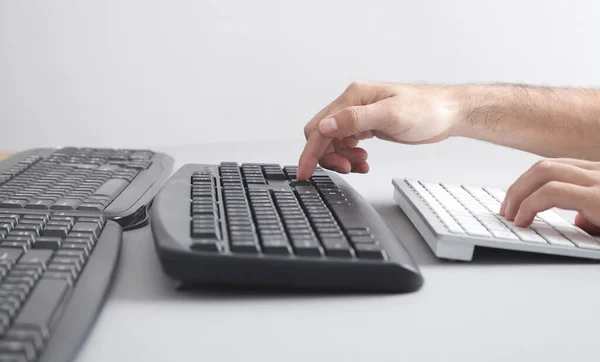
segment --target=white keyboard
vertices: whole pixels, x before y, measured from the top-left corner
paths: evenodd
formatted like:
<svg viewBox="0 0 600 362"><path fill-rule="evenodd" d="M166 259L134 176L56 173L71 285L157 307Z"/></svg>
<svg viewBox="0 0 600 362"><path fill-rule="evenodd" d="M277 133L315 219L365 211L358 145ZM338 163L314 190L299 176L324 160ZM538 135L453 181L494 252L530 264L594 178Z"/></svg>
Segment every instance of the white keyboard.
<svg viewBox="0 0 600 362"><path fill-rule="evenodd" d="M475 247L485 247L595 259L600 259L600 243L593 237L571 223L557 213L551 210L538 213L532 224L526 228L517 227L510 221L499 215L500 206L505 194L504 190L481 187L473 187L407 179L394 179L393 184L395 188L394 195L395 202L399 205L428 244L438 258L468 261L472 260Z"/></svg>

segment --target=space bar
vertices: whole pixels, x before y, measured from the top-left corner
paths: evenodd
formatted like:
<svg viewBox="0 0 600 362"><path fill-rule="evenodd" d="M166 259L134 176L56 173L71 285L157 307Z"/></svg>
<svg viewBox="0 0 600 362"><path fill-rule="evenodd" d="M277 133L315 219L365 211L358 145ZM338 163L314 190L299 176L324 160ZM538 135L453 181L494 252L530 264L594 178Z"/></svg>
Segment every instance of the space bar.
<svg viewBox="0 0 600 362"><path fill-rule="evenodd" d="M49 329L50 324L55 313L63 299L69 287L68 281L59 279L46 279L42 278L34 287L32 293L16 319L15 325L21 327L33 327L39 329L43 334L47 334Z"/></svg>

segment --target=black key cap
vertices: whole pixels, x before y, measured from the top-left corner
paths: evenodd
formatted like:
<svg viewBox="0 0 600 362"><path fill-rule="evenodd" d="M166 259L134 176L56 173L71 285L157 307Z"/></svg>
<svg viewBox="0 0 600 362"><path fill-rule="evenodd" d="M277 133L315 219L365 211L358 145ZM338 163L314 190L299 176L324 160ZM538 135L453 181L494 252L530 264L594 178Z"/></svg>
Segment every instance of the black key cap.
<svg viewBox="0 0 600 362"><path fill-rule="evenodd" d="M38 236L42 226L33 224L19 223L21 224L16 225L13 232L16 231L28 231L33 232L35 236Z"/></svg>
<svg viewBox="0 0 600 362"><path fill-rule="evenodd" d="M20 303L25 299L25 293L20 290L15 291L15 290L0 289L0 298L2 298L6 300L13 300L13 299ZM10 286L8 287L12 287L14 286Z"/></svg>
<svg viewBox="0 0 600 362"><path fill-rule="evenodd" d="M89 232L93 234L93 235L97 237L100 230L99 225L95 222L92 223L77 221L73 227L72 232L79 232L77 233L85 232Z"/></svg>
<svg viewBox="0 0 600 362"><path fill-rule="evenodd" d="M37 221L42 222L44 223L48 221L48 215L44 214L30 214L26 215L23 215L22 219L39 220Z"/></svg>
<svg viewBox="0 0 600 362"><path fill-rule="evenodd" d="M51 221L55 221L64 223L68 224L72 226L74 222L74 218L73 217L63 216L53 216L51 219Z"/></svg>
<svg viewBox="0 0 600 362"><path fill-rule="evenodd" d="M10 316L6 312L2 311L0 311L0 330L4 331L5 329L9 327L11 320Z"/></svg>
<svg viewBox="0 0 600 362"><path fill-rule="evenodd" d="M28 209L48 209L52 207L53 204L54 206L54 201L50 199L32 199L25 207Z"/></svg>
<svg viewBox="0 0 600 362"><path fill-rule="evenodd" d="M28 201L21 199L10 199L4 201L0 203L0 208L23 208L27 205Z"/></svg>
<svg viewBox="0 0 600 362"><path fill-rule="evenodd" d="M28 341L6 340L0 340L0 361L3 361L2 356L3 354L14 355L15 358L25 358L21 361L33 361L37 355L35 347L33 343ZM19 361L19 359L14 359L15 361Z"/></svg>
<svg viewBox="0 0 600 362"><path fill-rule="evenodd" d="M81 203L78 208L78 210L87 211L100 211L104 210L105 207L106 206L100 203L94 203L84 202L86 203Z"/></svg>
<svg viewBox="0 0 600 362"><path fill-rule="evenodd" d="M6 240L2 242L1 246L7 248L13 248L20 249L25 251L28 250L31 246L31 239L30 239L23 237L12 237L20 240Z"/></svg>
<svg viewBox="0 0 600 362"><path fill-rule="evenodd" d="M312 186L303 186L299 185L295 187L295 188L299 195L318 195L318 191Z"/></svg>
<svg viewBox="0 0 600 362"><path fill-rule="evenodd" d="M64 242L62 245L62 249L60 250L74 250L81 251L85 253L86 257L89 255L90 248L87 244L83 243L78 243Z"/></svg>
<svg viewBox="0 0 600 362"><path fill-rule="evenodd" d="M25 230L14 230L9 233L9 235L4 239L9 240L7 239L20 240L16 238L22 237L25 238L29 238L37 236L37 233L33 231Z"/></svg>
<svg viewBox="0 0 600 362"><path fill-rule="evenodd" d="M80 203L81 205L81 200L73 198L64 198L62 199L57 201L52 207L52 209L63 210L75 210Z"/></svg>
<svg viewBox="0 0 600 362"><path fill-rule="evenodd" d="M126 188L129 183L125 180L121 179L110 179L94 192L94 195L99 195L106 196L110 197L114 199Z"/></svg>
<svg viewBox="0 0 600 362"><path fill-rule="evenodd" d="M349 244L344 239L340 238L324 238L322 240L327 256L344 257L352 257L353 254Z"/></svg>
<svg viewBox="0 0 600 362"><path fill-rule="evenodd" d="M47 270L49 272L55 272L66 273L70 274L71 278L73 279L77 279L78 275L78 269L76 265L72 264L57 264L53 262L52 262L48 265Z"/></svg>
<svg viewBox="0 0 600 362"><path fill-rule="evenodd" d="M36 350L41 350L47 337L43 336L40 332L32 329L26 329L12 328L4 335L7 340L28 342L32 343Z"/></svg>
<svg viewBox="0 0 600 362"><path fill-rule="evenodd" d="M3 231L9 232L13 229L14 225L13 223L0 223L0 230L5 230Z"/></svg>
<svg viewBox="0 0 600 362"><path fill-rule="evenodd" d="M58 250L60 247L62 243L61 241L62 239L58 237L40 237L36 238L34 243L33 248L38 249L43 249Z"/></svg>
<svg viewBox="0 0 600 362"><path fill-rule="evenodd" d="M55 256L52 260L48 270L51 270L52 265L55 264L62 264L71 266L75 266L75 269L78 274L81 269L82 263L79 257L69 257Z"/></svg>
<svg viewBox="0 0 600 362"><path fill-rule="evenodd" d="M353 236L368 236L372 235L368 228L348 228L347 231L348 235Z"/></svg>
<svg viewBox="0 0 600 362"><path fill-rule="evenodd" d="M52 250L45 250L39 249L41 250L31 249L19 260L19 264L30 264L46 266L48 262L52 256Z"/></svg>
<svg viewBox="0 0 600 362"><path fill-rule="evenodd" d="M87 260L85 253L86 252L75 250L69 250L61 249L57 251L54 254L55 257L74 257L79 259L82 264Z"/></svg>
<svg viewBox="0 0 600 362"><path fill-rule="evenodd" d="M7 284L3 284L1 285L0 286L0 293L2 294L7 293L16 297L18 300L23 301L31 289L24 285Z"/></svg>
<svg viewBox="0 0 600 362"><path fill-rule="evenodd" d="M248 240L250 241L232 241L231 244L231 250L235 252L246 253L250 253L254 254L258 253L258 248L259 250L258 244L257 242Z"/></svg>
<svg viewBox="0 0 600 362"><path fill-rule="evenodd" d="M194 250L200 251L219 252L221 251L221 244L216 241L216 239L193 239L192 242L191 248Z"/></svg>
<svg viewBox="0 0 600 362"><path fill-rule="evenodd" d="M365 235L357 236L351 235L350 238L351 242L354 243L363 243L370 244L375 243L375 240L373 236L369 235Z"/></svg>
<svg viewBox="0 0 600 362"><path fill-rule="evenodd" d="M384 253L377 244L357 244L355 247L357 254L359 258L383 260L385 258Z"/></svg>
<svg viewBox="0 0 600 362"><path fill-rule="evenodd" d="M312 183L309 181L292 181L291 183L290 181L290 186L295 187L299 186L303 186L312 187Z"/></svg>
<svg viewBox="0 0 600 362"><path fill-rule="evenodd" d="M9 270L10 270L8 266L4 264L0 264L0 278L4 277L8 274Z"/></svg>
<svg viewBox="0 0 600 362"><path fill-rule="evenodd" d="M69 231L67 227L59 226L47 226L43 229L42 234L42 236L47 237L59 237L63 238L67 237Z"/></svg>
<svg viewBox="0 0 600 362"><path fill-rule="evenodd" d="M31 225L35 225L39 227L40 229L44 226L45 222L44 220L35 219L23 218L20 222L20 224Z"/></svg>
<svg viewBox="0 0 600 362"><path fill-rule="evenodd" d="M10 318L14 317L18 309L17 309L20 305L20 304L16 298L12 298L12 302L8 300L4 301L0 303L0 312L6 313Z"/></svg>
<svg viewBox="0 0 600 362"><path fill-rule="evenodd" d="M47 279L53 279L62 280L66 281L71 287L73 279L72 274L73 273L67 272L61 272L47 271L49 272L44 273L44 278Z"/></svg>
<svg viewBox="0 0 600 362"><path fill-rule="evenodd" d="M364 221L364 217L359 214L353 206L345 205L333 205L332 208L334 212L338 217L341 223L344 228L359 228L363 225Z"/></svg>
<svg viewBox="0 0 600 362"><path fill-rule="evenodd" d="M25 285L26 285L30 288L34 286L35 281L33 278L27 277L22 277L12 276L12 272L8 277L5 278L2 282L6 284Z"/></svg>
<svg viewBox="0 0 600 362"><path fill-rule="evenodd" d="M92 233L84 232L76 232L72 231L68 236L68 239L72 238L85 239L89 240L91 243L95 243L96 239L96 238ZM65 240L68 242L69 242L69 240Z"/></svg>
<svg viewBox="0 0 600 362"><path fill-rule="evenodd" d="M73 225L70 221L61 221L55 220L53 217L47 224L47 226L55 226L64 227L68 229L66 230L70 230Z"/></svg>
<svg viewBox="0 0 600 362"><path fill-rule="evenodd" d="M263 248L262 249L265 254L278 255L290 255L290 248L288 243L284 240L263 240L262 244Z"/></svg>
<svg viewBox="0 0 600 362"><path fill-rule="evenodd" d="M39 329L43 335L48 333L49 325L55 312L58 308L69 288L69 284L66 280L56 279L50 279L42 278L36 285L20 313L15 322L15 327L33 327Z"/></svg>
<svg viewBox="0 0 600 362"><path fill-rule="evenodd" d="M12 267L23 254L23 251L18 249L8 248L0 248L0 265L7 265L9 268Z"/></svg>
<svg viewBox="0 0 600 362"><path fill-rule="evenodd" d="M2 215L1 213L0 216L0 229L7 228L7 227L12 229L16 224L16 222L14 219L1 217ZM8 231L10 231L9 229Z"/></svg>
<svg viewBox="0 0 600 362"><path fill-rule="evenodd" d="M302 256L322 256L322 250L318 241L312 236L306 239L297 239L292 241L295 250L297 255Z"/></svg>
<svg viewBox="0 0 600 362"><path fill-rule="evenodd" d="M23 268L16 265L14 269L10 271L10 277L27 277L32 278L36 282L38 278L39 280L40 272L34 268Z"/></svg>

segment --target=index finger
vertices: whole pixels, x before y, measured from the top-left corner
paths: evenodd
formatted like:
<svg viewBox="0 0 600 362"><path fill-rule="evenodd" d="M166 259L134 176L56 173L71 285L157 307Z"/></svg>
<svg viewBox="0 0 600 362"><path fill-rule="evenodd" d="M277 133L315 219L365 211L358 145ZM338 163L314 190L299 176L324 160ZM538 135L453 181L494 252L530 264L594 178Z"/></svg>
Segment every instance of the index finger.
<svg viewBox="0 0 600 362"><path fill-rule="evenodd" d="M307 180L314 172L319 161L323 155L324 155L332 140L323 136L317 129L314 129L309 136L304 149L300 157L298 166L297 179L301 181Z"/></svg>

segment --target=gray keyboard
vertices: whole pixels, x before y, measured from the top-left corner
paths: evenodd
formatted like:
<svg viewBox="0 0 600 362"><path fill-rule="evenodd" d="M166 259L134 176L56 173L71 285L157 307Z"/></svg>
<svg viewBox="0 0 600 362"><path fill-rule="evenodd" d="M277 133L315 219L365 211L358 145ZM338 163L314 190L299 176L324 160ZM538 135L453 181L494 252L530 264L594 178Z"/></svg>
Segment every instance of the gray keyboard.
<svg viewBox="0 0 600 362"><path fill-rule="evenodd" d="M408 179L394 179L394 199L411 221L437 257L447 259L468 261L472 260L475 247L484 247L594 259L600 259L600 243L592 236L574 225L554 211L550 210L538 213L532 224L525 228L518 227L497 213L506 192L500 189L447 184L429 181Z"/></svg>

